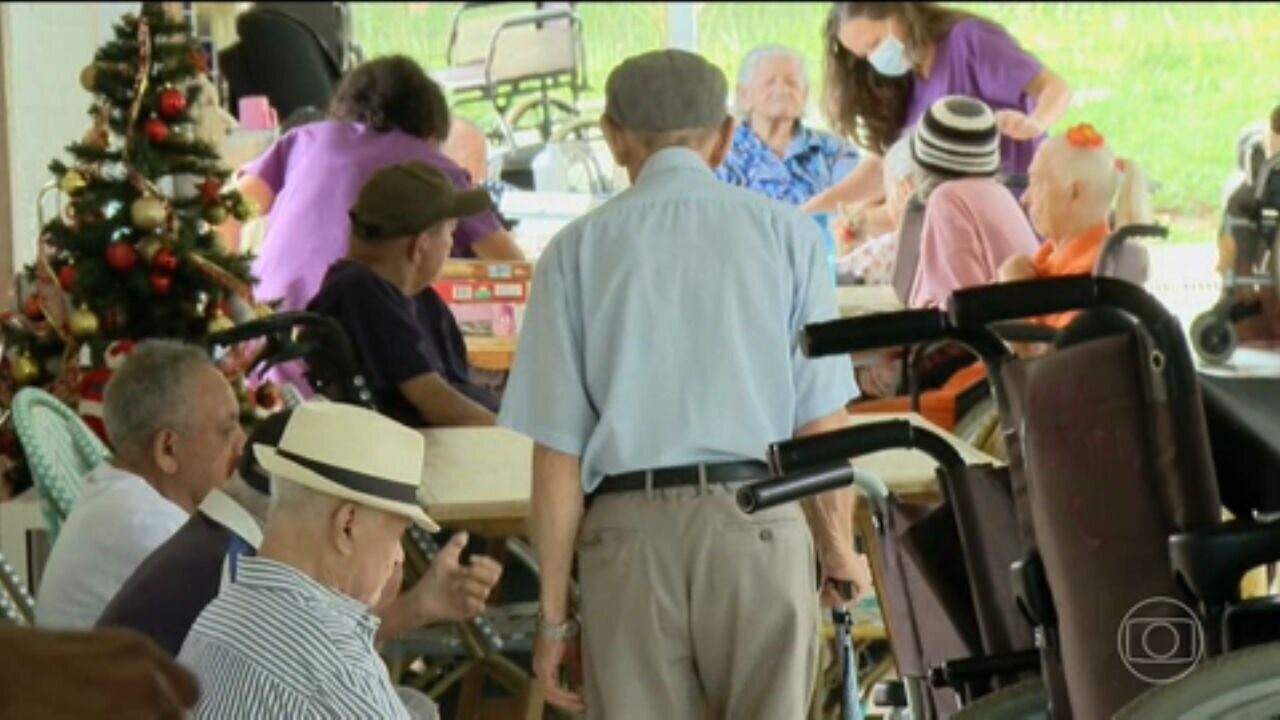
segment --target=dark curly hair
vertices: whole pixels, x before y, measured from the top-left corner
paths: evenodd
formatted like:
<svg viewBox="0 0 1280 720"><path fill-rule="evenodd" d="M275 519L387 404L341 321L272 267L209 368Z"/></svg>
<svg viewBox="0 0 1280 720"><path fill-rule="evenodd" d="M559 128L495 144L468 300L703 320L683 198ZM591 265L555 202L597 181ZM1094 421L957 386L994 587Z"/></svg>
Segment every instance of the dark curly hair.
<svg viewBox="0 0 1280 720"><path fill-rule="evenodd" d="M451 121L448 103L442 90L413 59L403 55L391 55L365 62L349 72L341 81L330 102L329 115L334 120L363 123L380 132L398 130L418 138L441 141L447 137Z"/></svg>
<svg viewBox="0 0 1280 720"><path fill-rule="evenodd" d="M906 29L906 37L902 38L907 57L914 62L922 49L934 45L946 35L957 22L976 17L969 13L926 2L836 2L830 10L824 32L825 76L825 109L832 126L843 135L853 139L860 145L882 155L897 139L904 128L913 84L913 72L901 77L887 77L876 72L867 59L857 57L839 42L838 32L842 22L858 18L879 21L898 18Z"/></svg>

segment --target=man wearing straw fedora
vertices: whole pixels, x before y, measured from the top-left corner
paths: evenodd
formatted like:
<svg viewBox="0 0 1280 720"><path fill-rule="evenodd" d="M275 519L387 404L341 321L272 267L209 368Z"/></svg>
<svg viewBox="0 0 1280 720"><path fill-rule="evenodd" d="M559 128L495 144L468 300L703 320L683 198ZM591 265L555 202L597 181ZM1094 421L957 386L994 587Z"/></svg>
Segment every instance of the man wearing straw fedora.
<svg viewBox="0 0 1280 720"><path fill-rule="evenodd" d="M418 502L425 444L420 434L373 411L344 403L308 402L295 409L277 448L259 445L252 448L273 482L271 505L258 556L241 558L230 585L199 615L184 644L178 659L197 673L203 693L195 717L345 717L409 718L373 645L379 621L372 611L404 558L400 539L411 521L431 532L439 530Z"/></svg>

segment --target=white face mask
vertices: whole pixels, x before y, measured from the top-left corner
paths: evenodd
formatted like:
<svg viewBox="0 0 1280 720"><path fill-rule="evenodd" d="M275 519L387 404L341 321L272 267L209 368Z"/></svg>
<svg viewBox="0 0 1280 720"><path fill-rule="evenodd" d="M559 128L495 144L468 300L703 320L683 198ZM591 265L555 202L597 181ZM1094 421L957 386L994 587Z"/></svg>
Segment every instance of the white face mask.
<svg viewBox="0 0 1280 720"><path fill-rule="evenodd" d="M868 61L878 74L889 77L901 77L911 71L911 66L906 57L904 44L890 32L868 57Z"/></svg>

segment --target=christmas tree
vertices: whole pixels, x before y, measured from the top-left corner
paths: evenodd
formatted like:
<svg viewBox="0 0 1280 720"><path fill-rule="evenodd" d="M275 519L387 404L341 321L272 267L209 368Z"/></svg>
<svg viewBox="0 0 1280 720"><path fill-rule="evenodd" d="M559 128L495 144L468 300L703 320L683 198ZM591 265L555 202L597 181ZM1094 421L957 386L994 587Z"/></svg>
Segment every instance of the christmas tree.
<svg viewBox="0 0 1280 720"><path fill-rule="evenodd" d="M39 385L76 409L85 396L100 396L110 359L123 344L157 336L191 341L270 311L253 305L248 267L251 258L225 252L213 229L231 216L244 221L255 212L243 197L225 185L230 172L222 166L215 146L197 135L195 114L206 68L204 56L190 35L190 26L157 3L143 3L140 15L127 15L114 27L115 39L99 49L79 80L94 97L89 112L92 125L83 138L67 147L71 163L54 160L49 167L61 192L60 213L41 228L37 260L19 278L14 310L3 319L4 361L0 365L0 408L7 410L20 387ZM0 434L0 449L16 463L9 485L15 490L26 484L20 454L9 423ZM225 369L245 398L241 368L226 365Z"/></svg>

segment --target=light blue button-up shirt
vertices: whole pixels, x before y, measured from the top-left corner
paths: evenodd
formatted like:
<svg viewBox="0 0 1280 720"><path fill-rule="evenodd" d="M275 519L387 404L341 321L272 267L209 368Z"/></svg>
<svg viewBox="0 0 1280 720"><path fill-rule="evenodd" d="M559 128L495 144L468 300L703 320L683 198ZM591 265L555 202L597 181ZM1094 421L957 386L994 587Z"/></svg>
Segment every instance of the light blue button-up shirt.
<svg viewBox="0 0 1280 720"><path fill-rule="evenodd" d="M804 324L836 318L835 290L817 223L794 208L719 181L704 161L691 150L671 147L652 156L631 188L564 228L551 242L538 262L499 423L549 448L581 458L583 490L591 492L605 475L684 464L764 459L769 443L791 437L797 428L837 410L857 395L848 356L806 359L797 344Z"/></svg>

